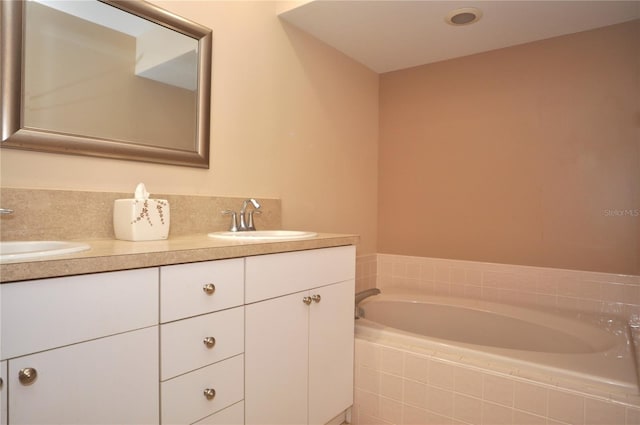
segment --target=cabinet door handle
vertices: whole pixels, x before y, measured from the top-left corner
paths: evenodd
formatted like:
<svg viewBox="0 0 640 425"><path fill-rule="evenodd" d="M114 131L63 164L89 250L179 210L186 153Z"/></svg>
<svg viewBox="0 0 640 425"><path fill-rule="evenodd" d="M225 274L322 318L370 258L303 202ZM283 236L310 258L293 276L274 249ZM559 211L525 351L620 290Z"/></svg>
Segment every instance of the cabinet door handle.
<svg viewBox="0 0 640 425"><path fill-rule="evenodd" d="M3 380L4 379L0 378L0 390L2 390L3 386Z"/></svg>
<svg viewBox="0 0 640 425"><path fill-rule="evenodd" d="M36 381L37 377L37 373L36 369L32 368L24 368L19 371L18 376L19 382L24 385L30 385L34 383Z"/></svg>
<svg viewBox="0 0 640 425"><path fill-rule="evenodd" d="M319 294L315 294L311 296L312 301L316 302L314 303L319 303L321 300L321 296Z"/></svg>
<svg viewBox="0 0 640 425"><path fill-rule="evenodd" d="M208 400L213 400L215 397L216 393L215 389L209 388L208 388L204 390L204 395L207 399Z"/></svg>
<svg viewBox="0 0 640 425"><path fill-rule="evenodd" d="M210 283L203 285L203 291L208 295L212 295L215 291L215 285L211 283Z"/></svg>
<svg viewBox="0 0 640 425"><path fill-rule="evenodd" d="M208 348L212 348L215 346L216 342L215 338L213 337L205 337L203 341L204 345Z"/></svg>
<svg viewBox="0 0 640 425"><path fill-rule="evenodd" d="M307 305L311 304L312 300L311 297L305 296L303 299L303 303Z"/></svg>

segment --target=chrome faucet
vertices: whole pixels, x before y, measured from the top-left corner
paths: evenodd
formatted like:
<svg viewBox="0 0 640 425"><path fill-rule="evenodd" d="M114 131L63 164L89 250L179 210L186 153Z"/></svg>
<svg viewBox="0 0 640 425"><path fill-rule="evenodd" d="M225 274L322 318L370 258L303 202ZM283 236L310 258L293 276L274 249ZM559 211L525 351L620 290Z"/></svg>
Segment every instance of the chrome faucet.
<svg viewBox="0 0 640 425"><path fill-rule="evenodd" d="M260 208L260 204L255 199L252 198L244 200L239 214L239 218L240 222L238 231L249 231L256 230L253 221L253 216L254 212ZM248 220L247 222L246 209L249 204L253 205L253 210L249 212Z"/></svg>
<svg viewBox="0 0 640 425"><path fill-rule="evenodd" d="M244 200L239 214L232 210L226 210L222 211L222 214L227 215L231 215L231 223L229 231L233 232L244 231L256 231L253 218L254 214L261 214L261 211L259 211L260 205L257 200L251 198ZM247 212L247 206L252 205L253 209ZM238 214L239 216L239 225L238 222Z"/></svg>
<svg viewBox="0 0 640 425"><path fill-rule="evenodd" d="M237 232L238 231L237 218L237 214L235 211L231 210L223 210L221 213L224 215L230 215L232 216L231 223L229 230L229 231L233 232Z"/></svg>
<svg viewBox="0 0 640 425"><path fill-rule="evenodd" d="M0 208L0 214L4 215L5 214L12 214L14 211L11 209Z"/></svg>
<svg viewBox="0 0 640 425"><path fill-rule="evenodd" d="M358 305L365 299L371 296L377 295L381 293L380 289L376 288L372 288L356 293L355 296L355 319L359 319L360 317L364 317L364 311Z"/></svg>

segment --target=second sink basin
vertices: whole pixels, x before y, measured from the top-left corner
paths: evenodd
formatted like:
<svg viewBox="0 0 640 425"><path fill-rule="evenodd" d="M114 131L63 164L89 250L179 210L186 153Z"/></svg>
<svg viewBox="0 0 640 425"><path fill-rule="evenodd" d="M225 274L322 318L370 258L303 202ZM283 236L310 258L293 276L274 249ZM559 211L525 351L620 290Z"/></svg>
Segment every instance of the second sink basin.
<svg viewBox="0 0 640 425"><path fill-rule="evenodd" d="M0 241L0 261L18 260L22 260L74 253L90 249L88 244L77 242L55 241Z"/></svg>
<svg viewBox="0 0 640 425"><path fill-rule="evenodd" d="M225 231L209 233L208 236L214 238L219 238L239 240L292 240L309 238L317 236L317 233L304 231L278 230L258 230L256 231L243 231L237 232Z"/></svg>

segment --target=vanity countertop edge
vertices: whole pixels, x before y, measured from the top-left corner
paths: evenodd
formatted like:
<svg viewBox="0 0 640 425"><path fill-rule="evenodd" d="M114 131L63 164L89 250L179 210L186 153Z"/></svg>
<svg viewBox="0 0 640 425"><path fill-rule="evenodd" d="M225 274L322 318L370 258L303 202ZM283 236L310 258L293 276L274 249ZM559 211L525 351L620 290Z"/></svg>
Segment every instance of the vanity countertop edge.
<svg viewBox="0 0 640 425"><path fill-rule="evenodd" d="M236 241L220 240L203 235L180 236L164 240L137 242L110 239L78 240L87 243L91 246L90 250L67 255L34 260L0 263L0 283L7 283L19 281L133 269L252 256L277 253L351 245L356 245L359 239L358 235L320 233L313 238L294 240L270 241Z"/></svg>

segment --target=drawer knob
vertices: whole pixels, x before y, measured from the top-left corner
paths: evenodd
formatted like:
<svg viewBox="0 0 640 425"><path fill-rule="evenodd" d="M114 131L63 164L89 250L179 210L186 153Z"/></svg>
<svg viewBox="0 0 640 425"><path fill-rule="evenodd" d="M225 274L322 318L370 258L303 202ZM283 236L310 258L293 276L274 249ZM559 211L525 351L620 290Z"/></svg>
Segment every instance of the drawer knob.
<svg viewBox="0 0 640 425"><path fill-rule="evenodd" d="M212 295L215 291L215 285L211 283L207 284L206 283L203 287L203 291L208 295Z"/></svg>
<svg viewBox="0 0 640 425"><path fill-rule="evenodd" d="M215 346L216 342L215 338L213 337L205 337L203 341L204 345L208 348L212 348Z"/></svg>
<svg viewBox="0 0 640 425"><path fill-rule="evenodd" d="M215 398L216 392L214 389L208 388L204 390L204 395L207 399L208 400L212 400Z"/></svg>
<svg viewBox="0 0 640 425"><path fill-rule="evenodd" d="M311 297L305 296L303 299L303 303L307 305L310 305L312 301Z"/></svg>
<svg viewBox="0 0 640 425"><path fill-rule="evenodd" d="M19 371L18 376L19 382L24 385L30 385L34 383L36 381L37 377L37 373L36 369L32 368L24 368Z"/></svg>
<svg viewBox="0 0 640 425"><path fill-rule="evenodd" d="M321 300L321 296L318 294L316 294L311 296L312 301L316 302L314 303L319 303Z"/></svg>

